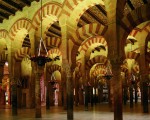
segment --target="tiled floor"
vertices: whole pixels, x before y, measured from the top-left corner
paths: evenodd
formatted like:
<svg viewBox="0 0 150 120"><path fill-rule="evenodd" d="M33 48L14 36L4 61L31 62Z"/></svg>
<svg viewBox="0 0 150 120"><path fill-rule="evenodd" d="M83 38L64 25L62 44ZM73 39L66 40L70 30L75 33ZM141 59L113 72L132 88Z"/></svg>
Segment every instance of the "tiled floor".
<svg viewBox="0 0 150 120"><path fill-rule="evenodd" d="M12 109L8 108L3 109L5 108L0 109L0 120L67 120L67 114L65 110L64 111L62 107L60 107L54 106L56 107L51 107L51 109L50 110L46 110L44 106L42 109L42 118L37 118L39 119L34 118L34 113L35 115L34 109L19 109L18 112L18 116L12 117L11 114L11 110ZM114 120L113 117L113 112L110 112L109 108L107 104L102 104L100 105L96 105L96 107L89 107L89 111L84 111L84 107L82 106L78 107L74 107L74 120ZM136 105L135 104L134 108L130 109L129 106L130 105L124 106L123 111L123 120L150 120L150 113L144 114L142 112L142 108L140 104Z"/></svg>

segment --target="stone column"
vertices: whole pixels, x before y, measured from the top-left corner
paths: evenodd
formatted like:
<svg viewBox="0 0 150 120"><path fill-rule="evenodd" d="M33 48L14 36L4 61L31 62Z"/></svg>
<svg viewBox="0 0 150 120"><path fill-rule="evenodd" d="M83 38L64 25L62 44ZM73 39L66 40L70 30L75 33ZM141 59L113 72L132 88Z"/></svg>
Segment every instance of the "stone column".
<svg viewBox="0 0 150 120"><path fill-rule="evenodd" d="M62 83L63 81L63 86L61 86L65 89L63 89L63 93L64 93L66 93L65 88L67 87L67 118L68 120L72 120L73 118L73 89L71 85L74 83L72 82L71 84L72 78L72 74L70 69L71 69L69 65L70 65L72 64L70 63L75 61L71 61L71 46L69 42L70 35L69 32L72 33L70 32L75 32L72 27L68 20L66 15L62 15L60 19L61 21L59 22L61 27L62 39L62 43L60 49L61 47L62 57L62 67L64 70L62 75L64 75L64 76ZM64 99L63 98L64 105L65 107L65 104L66 100ZM64 94L64 96L62 97L66 98L66 95ZM65 78L66 76L66 79L64 79Z"/></svg>
<svg viewBox="0 0 150 120"><path fill-rule="evenodd" d="M62 90L62 84L63 83L59 82L59 86L58 99L58 106L62 106L62 93L63 95Z"/></svg>
<svg viewBox="0 0 150 120"><path fill-rule="evenodd" d="M14 79L16 79L17 85L17 108L21 108L21 102L22 102L20 98L22 98L22 88L20 87L22 87L20 82L21 70L21 62L15 62L14 73ZM18 71L19 71L19 72L18 73ZM25 101L26 101L26 100L25 99Z"/></svg>
<svg viewBox="0 0 150 120"><path fill-rule="evenodd" d="M115 60L117 61L111 61L112 65L113 78L112 81L113 89L114 93L113 91L114 101L114 120L121 120L123 119L122 110L122 85L121 74L120 63L118 59Z"/></svg>
<svg viewBox="0 0 150 120"><path fill-rule="evenodd" d="M75 105L78 106L79 104L79 79L77 79L77 72L75 70L74 77L74 83L75 87L74 85L75 89Z"/></svg>
<svg viewBox="0 0 150 120"><path fill-rule="evenodd" d="M139 102L138 101L137 88L137 82L134 86L135 92L135 103Z"/></svg>
<svg viewBox="0 0 150 120"><path fill-rule="evenodd" d="M91 107L93 107L93 102L94 104L93 99L94 95L93 94L93 86L91 89Z"/></svg>
<svg viewBox="0 0 150 120"><path fill-rule="evenodd" d="M126 72L124 77L125 77L124 81L125 79L124 84L123 93L123 97L124 105L126 105L128 98L128 91L127 80L128 76L127 78L127 72Z"/></svg>
<svg viewBox="0 0 150 120"><path fill-rule="evenodd" d="M0 106L5 105L5 92L2 87L3 82L2 84L3 74L4 66L2 66L4 65L0 66L0 86L1 84L0 89Z"/></svg>
<svg viewBox="0 0 150 120"><path fill-rule="evenodd" d="M99 101L97 102L101 103L103 100L103 86L105 86L101 83L100 83L98 91L98 95Z"/></svg>
<svg viewBox="0 0 150 120"><path fill-rule="evenodd" d="M47 89L46 96L46 109L50 109L50 84L47 80L46 82L47 83L47 87L46 91Z"/></svg>
<svg viewBox="0 0 150 120"><path fill-rule="evenodd" d="M5 105L5 101L6 103L5 98L5 91L1 89L0 92L0 106L1 106Z"/></svg>
<svg viewBox="0 0 150 120"><path fill-rule="evenodd" d="M148 93L149 99L150 101L150 85L149 87L149 93L148 91L149 95Z"/></svg>
<svg viewBox="0 0 150 120"><path fill-rule="evenodd" d="M12 115L14 116L18 114L17 110L18 104L19 103L18 100L19 98L17 96L17 89L18 81L20 77L20 72L18 74L18 71L20 71L20 67L21 67L20 64L14 61L13 62L13 74L15 76L11 78L11 86L12 84L11 89L11 96L12 110Z"/></svg>
<svg viewBox="0 0 150 120"><path fill-rule="evenodd" d="M85 105L85 109L87 112L88 108L89 96L89 91L88 80L89 76L88 78L89 74L89 72L87 71L85 71L85 79L84 83L85 87L84 85L85 95L84 103Z"/></svg>
<svg viewBox="0 0 150 120"><path fill-rule="evenodd" d="M54 97L54 87L53 89L54 85L50 84L49 88L50 88L49 92L50 96L50 106L54 106L54 100L55 102Z"/></svg>
<svg viewBox="0 0 150 120"><path fill-rule="evenodd" d="M130 94L130 108L133 108L133 85L131 84L129 88Z"/></svg>
<svg viewBox="0 0 150 120"><path fill-rule="evenodd" d="M125 55L124 51L124 47L121 46L123 46L122 42L123 34L124 33L122 28L118 21L122 18L120 18L122 15L122 11L119 13L117 8L118 8L117 0L116 0L112 2L111 0L108 0L104 1L107 6L106 8L107 12L108 27L106 35L106 39L108 46L108 59L110 59L112 66L113 77L112 82L112 87L110 88L113 93L114 99L114 120L123 120L122 107L122 87L121 74L120 65L121 65L123 60L123 56ZM124 2L121 3L122 7ZM118 11L119 14L117 14Z"/></svg>
<svg viewBox="0 0 150 120"><path fill-rule="evenodd" d="M82 88L82 85L79 91L79 104L82 105L84 104L84 97L83 96L84 88Z"/></svg>
<svg viewBox="0 0 150 120"><path fill-rule="evenodd" d="M108 97L109 107L111 112L114 111L114 106L113 93L112 84L112 80L111 80L107 82L108 86Z"/></svg>
<svg viewBox="0 0 150 120"><path fill-rule="evenodd" d="M100 84L99 86L98 82L96 78L94 78L94 94L95 92L94 99L94 103L96 106L97 100L97 98L99 102L99 96ZM98 97L96 94L96 89L98 89ZM97 84L98 84L98 85L97 86Z"/></svg>
<svg viewBox="0 0 150 120"><path fill-rule="evenodd" d="M30 100L31 106L31 108L35 108L35 71L36 69L34 64L36 63L32 62L31 61L32 70L31 77L30 88L29 89L30 93L29 93L31 97L30 98L31 102Z"/></svg>
<svg viewBox="0 0 150 120"><path fill-rule="evenodd" d="M50 77L51 79L50 75L51 76L48 72L48 70L46 70L46 84L47 88L46 91L47 89L46 96L46 109L50 109L50 79L51 81Z"/></svg>
<svg viewBox="0 0 150 120"><path fill-rule="evenodd" d="M44 70L44 66L38 66L36 62L35 65L36 69L35 74L35 117L37 118L41 118L42 117L41 110L41 93L40 80L43 74Z"/></svg>
<svg viewBox="0 0 150 120"><path fill-rule="evenodd" d="M63 106L65 111L67 108L67 96L66 91L67 93L66 88L66 81L67 77L66 79L66 74L64 70L62 70L61 75L62 79L61 77L62 81L62 87L63 101Z"/></svg>
<svg viewBox="0 0 150 120"><path fill-rule="evenodd" d="M148 102L148 86L147 82L143 81L145 82L142 82L143 90L143 101L142 99L143 105L143 113L148 113L149 112L148 105L149 107Z"/></svg>
<svg viewBox="0 0 150 120"><path fill-rule="evenodd" d="M140 54L139 63L140 70L141 80L141 88L142 86L141 90L142 94L141 92L142 96L142 100L141 98L143 105L143 113L148 113L149 109L148 102L148 84L149 80L148 75L149 75L148 71L149 65L145 58L145 46L143 46L139 49L141 49L140 52L141 50Z"/></svg>
<svg viewBox="0 0 150 120"><path fill-rule="evenodd" d="M127 88L128 87L124 86L123 94L124 100L124 105L126 105L127 101Z"/></svg>
<svg viewBox="0 0 150 120"><path fill-rule="evenodd" d="M62 53L62 65L65 64L69 64L70 61L71 63L71 52L69 42L69 32L73 31L72 30L71 26L69 26L69 24L67 22L67 17L66 15L62 15L61 17L61 21L59 22L61 27L62 39L62 41L60 49ZM62 78L62 85L63 91L62 89L63 93L63 105L65 110L67 107L67 101L66 97L67 99L66 91L67 93L66 88L66 80L68 79L67 76L66 71L62 70L61 74Z"/></svg>
<svg viewBox="0 0 150 120"><path fill-rule="evenodd" d="M67 120L73 120L73 88L72 75L70 65L66 63L66 64L63 65L63 69L66 71L66 75L67 81L66 80L67 92Z"/></svg>

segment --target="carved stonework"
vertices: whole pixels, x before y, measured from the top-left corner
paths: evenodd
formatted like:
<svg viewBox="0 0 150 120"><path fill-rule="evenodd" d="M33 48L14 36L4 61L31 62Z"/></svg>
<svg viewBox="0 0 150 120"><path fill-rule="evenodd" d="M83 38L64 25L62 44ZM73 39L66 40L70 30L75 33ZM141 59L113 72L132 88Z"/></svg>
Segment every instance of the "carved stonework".
<svg viewBox="0 0 150 120"><path fill-rule="evenodd" d="M71 73L71 68L69 64L63 64L63 66L62 66L64 70L66 73L67 77L71 77L72 76Z"/></svg>
<svg viewBox="0 0 150 120"><path fill-rule="evenodd" d="M114 58L110 60L112 67L116 67L114 68L120 67L123 63L123 58L121 57L117 57L119 58Z"/></svg>

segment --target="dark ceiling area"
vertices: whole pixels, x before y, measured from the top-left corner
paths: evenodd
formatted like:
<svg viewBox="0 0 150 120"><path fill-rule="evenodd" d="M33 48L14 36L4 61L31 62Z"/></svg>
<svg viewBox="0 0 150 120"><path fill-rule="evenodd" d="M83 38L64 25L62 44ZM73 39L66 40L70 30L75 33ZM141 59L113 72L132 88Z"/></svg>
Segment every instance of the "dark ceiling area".
<svg viewBox="0 0 150 120"><path fill-rule="evenodd" d="M2 23L4 19L9 19L9 16L13 15L14 16L17 11L22 11L22 9L26 6L30 6L33 1L37 1L37 2L40 0L0 0L0 23Z"/></svg>

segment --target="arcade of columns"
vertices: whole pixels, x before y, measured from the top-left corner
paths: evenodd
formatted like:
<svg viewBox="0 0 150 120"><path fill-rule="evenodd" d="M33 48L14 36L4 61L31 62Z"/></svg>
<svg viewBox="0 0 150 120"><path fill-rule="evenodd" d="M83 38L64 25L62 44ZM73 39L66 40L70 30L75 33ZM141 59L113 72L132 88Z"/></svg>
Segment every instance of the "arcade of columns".
<svg viewBox="0 0 150 120"><path fill-rule="evenodd" d="M51 82L51 78L55 78L59 86L58 97L58 105L67 109L67 119L73 119L73 104L78 105L85 105L85 110L88 110L89 101L93 107L94 103L94 99L93 88L95 93L99 86L108 85L110 110L114 112L114 120L123 120L123 114L122 107L127 101L128 90L130 94L130 107L133 107L133 88L135 91L135 95L137 99L137 89L140 89L141 93L141 102L143 106L143 112L148 113L149 79L148 75L149 71L150 52L149 54L150 44L149 45L150 36L150 21L149 23L150 15L149 9L150 7L150 3L142 3L142 0L138 0L134 4L134 9L129 9L126 0L55 0L43 0L42 12L43 10L42 18L43 22L42 31L42 36L48 50L48 57L52 58L53 60L42 67L29 60L29 56L36 54L40 38L40 16L41 18L40 9L40 2L33 2L30 7L25 7L22 12L18 11L15 16L11 16L8 20L4 20L0 27L0 79L1 84L0 91L0 97L1 105L5 105L5 96L6 88L9 89L9 96L8 104L11 104L12 108L12 115L17 115L17 108L27 107L28 108L35 108L35 117L42 117L41 112L41 99L42 89L41 85L42 81L46 90L46 108L50 110L50 106L54 105L54 100L52 96L54 96L55 86ZM92 8L96 15L97 10L95 6L101 6L101 13L99 13L99 19L103 22L92 21L88 20L91 16L86 15ZM111 69L113 77L109 81L102 78L105 74L107 67ZM6 68L5 62L8 62L8 72L6 72L5 66ZM98 90L99 98L103 92ZM87 22L83 21L85 16L87 16ZM48 31L52 31L50 36L48 35ZM83 90L85 94L85 102L84 99ZM55 59L58 55L60 59ZM101 15L104 11L105 15ZM136 98L134 102L138 102Z"/></svg>

